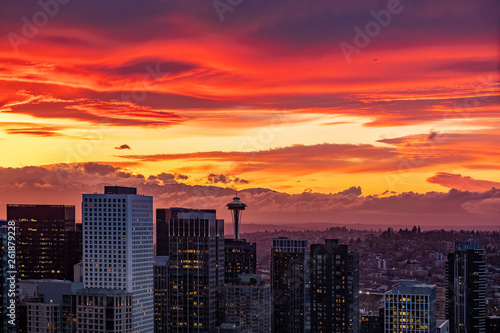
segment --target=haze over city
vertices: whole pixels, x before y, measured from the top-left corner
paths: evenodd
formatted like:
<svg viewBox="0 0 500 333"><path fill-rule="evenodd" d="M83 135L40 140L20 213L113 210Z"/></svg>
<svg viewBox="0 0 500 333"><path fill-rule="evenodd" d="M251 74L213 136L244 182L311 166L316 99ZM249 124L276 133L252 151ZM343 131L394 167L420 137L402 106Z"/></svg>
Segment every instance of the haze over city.
<svg viewBox="0 0 500 333"><path fill-rule="evenodd" d="M81 219L80 203L83 193L101 192L104 184L137 187L140 194L153 195L155 207L184 207L216 209L219 217L231 221L225 205L232 200L237 189L239 198L248 205L243 230L251 225L298 228L323 227L330 225L399 226L430 228L499 229L500 195L499 2L491 0L471 1L298 1L130 1L48 1L51 6L23 0L3 2L0 14L0 165L0 220L5 218L5 204L13 203L77 205L77 220Z"/></svg>

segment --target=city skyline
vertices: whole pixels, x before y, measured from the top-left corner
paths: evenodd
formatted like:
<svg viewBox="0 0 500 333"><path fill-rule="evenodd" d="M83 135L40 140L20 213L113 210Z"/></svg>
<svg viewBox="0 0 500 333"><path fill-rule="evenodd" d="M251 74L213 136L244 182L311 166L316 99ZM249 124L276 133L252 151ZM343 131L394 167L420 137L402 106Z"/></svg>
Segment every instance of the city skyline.
<svg viewBox="0 0 500 333"><path fill-rule="evenodd" d="M498 243L499 232L449 231L423 231L415 225L411 230L361 231L345 228L331 228L323 231L291 232L284 231L249 234L250 243L243 239L225 239L224 226L214 210L182 208L157 209L157 245L153 243L153 198L137 192L135 188L105 185L103 193L84 194L81 200L83 225L82 230L83 251L81 263L74 265L74 276L68 280L19 275L19 287L14 286L15 293L5 292L11 284L4 284L3 304L11 302L16 292L14 316L20 332L41 330L72 332L103 331L150 332L154 326L152 306L154 297L154 314L174 332L217 333L216 326L242 325L230 332L239 332L243 327L254 332L351 332L388 333L402 330L412 332L490 332L498 323L498 281L500 277ZM74 207L60 205L44 206L10 205L9 220L2 223L2 261L8 256L39 248L38 238L30 237L13 243L11 226L26 223L46 224L45 228L57 222L72 230L74 226ZM225 267L228 262L241 269L236 278ZM61 247L47 237L46 253ZM18 272L2 270L2 280L11 279ZM48 258L41 257L28 265L34 267ZM156 253L169 255L154 258L153 249L156 245Z"/></svg>
<svg viewBox="0 0 500 333"><path fill-rule="evenodd" d="M185 3L178 0L108 3L51 0L32 2L24 0L3 4L0 19L0 137L0 219L4 219L6 203L77 205L80 194L97 192L103 185L131 186L155 198L155 207L193 207L218 210L225 221L231 220L224 206L237 194L252 209L245 214L243 224L303 224L310 223L412 225L464 228L471 225L497 229L500 212L500 117L498 3L492 0L465 2L400 1L343 3L290 1L286 5L264 1L224 0Z"/></svg>

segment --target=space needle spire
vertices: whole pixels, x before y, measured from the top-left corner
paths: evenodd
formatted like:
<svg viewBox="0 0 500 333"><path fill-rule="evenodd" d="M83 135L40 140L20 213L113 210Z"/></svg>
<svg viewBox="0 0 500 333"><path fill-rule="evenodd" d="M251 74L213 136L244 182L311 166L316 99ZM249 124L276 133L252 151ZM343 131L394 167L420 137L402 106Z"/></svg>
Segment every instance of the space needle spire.
<svg viewBox="0 0 500 333"><path fill-rule="evenodd" d="M232 199L234 200L226 205L231 212L232 210L232 217L234 229L234 239L239 239L240 230L240 226L242 214L242 211L248 206L239 200L241 199L237 196L237 190L236 192L236 196Z"/></svg>

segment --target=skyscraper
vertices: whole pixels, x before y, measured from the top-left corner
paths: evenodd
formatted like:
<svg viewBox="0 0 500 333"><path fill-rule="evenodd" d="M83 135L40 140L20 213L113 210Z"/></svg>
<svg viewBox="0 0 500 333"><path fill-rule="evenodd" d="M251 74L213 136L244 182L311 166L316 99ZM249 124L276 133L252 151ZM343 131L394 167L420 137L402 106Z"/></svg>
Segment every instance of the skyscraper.
<svg viewBox="0 0 500 333"><path fill-rule="evenodd" d="M446 295L446 314L450 327L450 332L463 333L482 333L486 332L485 324L486 318L485 291L486 286L485 267L485 251L478 242L455 242L455 252L448 254L446 266L446 280L447 284Z"/></svg>
<svg viewBox="0 0 500 333"><path fill-rule="evenodd" d="M133 333L132 314L132 295L121 289L97 288L84 288L77 292L77 333Z"/></svg>
<svg viewBox="0 0 500 333"><path fill-rule="evenodd" d="M75 207L60 205L39 205L7 204L7 220L15 221L18 232L17 240L18 260L18 279L40 279L47 278L52 279L73 280L73 265L81 260L81 239L75 224Z"/></svg>
<svg viewBox="0 0 500 333"><path fill-rule="evenodd" d="M22 280L19 284L19 298L32 298L26 302L27 318L27 326L28 332L45 332L50 331L62 333L72 333L76 332L76 292L83 287L83 283L79 283L68 281L47 279L49 280ZM53 313L56 309L59 313Z"/></svg>
<svg viewBox="0 0 500 333"><path fill-rule="evenodd" d="M413 281L402 280L389 291L385 294L384 319L384 332L387 333L413 332L418 333L432 333L436 332L436 285L417 284Z"/></svg>
<svg viewBox="0 0 500 333"><path fill-rule="evenodd" d="M273 239L273 246L271 252L271 289L273 302L272 305L272 333L303 333L305 329L306 295L307 271L306 266L308 257L306 240L295 240L282 237L278 239Z"/></svg>
<svg viewBox="0 0 500 333"><path fill-rule="evenodd" d="M384 333L383 313L381 316L379 312L375 313L368 313L360 316L361 320L360 321L359 333ZM382 309L381 307L380 312L383 312L383 307Z"/></svg>
<svg viewBox="0 0 500 333"><path fill-rule="evenodd" d="M27 326L28 332L34 332L55 333L60 332L61 329L60 324L60 305L56 303L35 303L30 302L26 304L28 313L27 318Z"/></svg>
<svg viewBox="0 0 500 333"><path fill-rule="evenodd" d="M83 194L82 211L84 255L83 254L84 284L85 288L121 289L132 295L132 323L134 333L150 333L154 331L153 252L153 205L151 196L138 195L135 188L112 186L105 186L105 194Z"/></svg>
<svg viewBox="0 0 500 333"><path fill-rule="evenodd" d="M243 328L243 331L249 333L271 333L271 301L270 286L264 284L260 276L253 274L240 274L234 283L224 285L225 313L225 323L234 324Z"/></svg>
<svg viewBox="0 0 500 333"><path fill-rule="evenodd" d="M217 219L215 210L203 209L170 208L170 209L157 209L157 216L165 216L165 227L168 232L168 240L165 240L165 234L157 235L157 243L168 241L169 246L168 250L170 263L169 268L169 308L170 332L175 333L202 333L209 332L222 323L224 313L222 291L224 280L224 220Z"/></svg>
<svg viewBox="0 0 500 333"><path fill-rule="evenodd" d="M241 274L256 274L256 243L247 243L245 239L224 239L225 253L225 283L229 283Z"/></svg>
<svg viewBox="0 0 500 333"><path fill-rule="evenodd" d="M342 333L357 333L359 324L359 258L357 253L349 252L347 245L339 245L336 239L327 239L324 244L311 244L310 294L311 310L311 331L316 332L331 333L335 332Z"/></svg>
<svg viewBox="0 0 500 333"><path fill-rule="evenodd" d="M168 307L169 272L169 256L158 256L155 258L154 273L154 282L155 316L155 333L164 333L169 332Z"/></svg>

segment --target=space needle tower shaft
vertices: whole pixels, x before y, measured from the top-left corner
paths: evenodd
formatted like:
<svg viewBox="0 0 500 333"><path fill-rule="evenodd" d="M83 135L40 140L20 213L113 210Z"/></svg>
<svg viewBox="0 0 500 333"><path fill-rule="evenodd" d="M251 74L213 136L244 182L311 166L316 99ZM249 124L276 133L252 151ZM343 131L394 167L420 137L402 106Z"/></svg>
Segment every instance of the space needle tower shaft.
<svg viewBox="0 0 500 333"><path fill-rule="evenodd" d="M239 200L241 199L238 196L234 197L232 202L228 203L227 206L230 211L232 211L232 217L234 229L234 239L239 239L240 230L240 226L242 214L242 211L248 206Z"/></svg>

